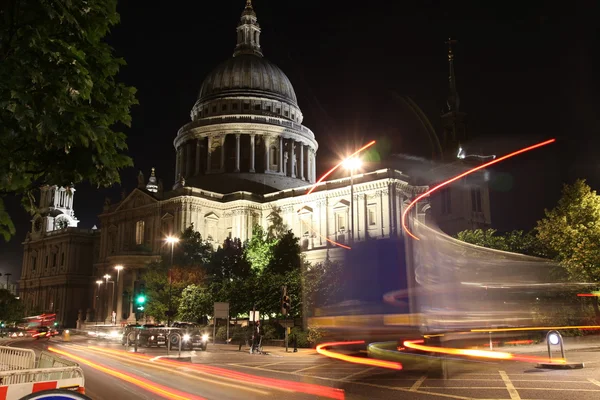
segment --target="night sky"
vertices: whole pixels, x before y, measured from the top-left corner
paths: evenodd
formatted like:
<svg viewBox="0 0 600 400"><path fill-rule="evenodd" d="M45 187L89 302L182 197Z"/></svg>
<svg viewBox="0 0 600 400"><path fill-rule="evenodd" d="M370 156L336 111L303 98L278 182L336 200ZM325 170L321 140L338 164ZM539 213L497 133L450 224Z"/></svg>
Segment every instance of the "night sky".
<svg viewBox="0 0 600 400"><path fill-rule="evenodd" d="M462 111L468 113L471 142L466 145L473 152L500 155L547 138L557 137L557 143L492 168L492 226L500 230L530 229L558 199L562 184L582 176L595 188L600 188L600 165L596 155L600 144L599 81L593 72L600 70L599 54L600 42L596 28L600 10L598 1L547 2L543 1L500 2L402 1L349 2L334 0L294 1L256 0L252 1L262 29L261 44L265 57L280 67L292 81L304 116L303 124L312 129L320 146L317 160L319 173L327 170L349 150L373 139L390 145L381 152L429 156L432 151L425 132L411 112L397 98L410 95L440 132L440 113L447 97L448 69L445 41L450 37L457 40L455 66ZM120 1L121 22L108 38L116 53L129 64L121 70L121 79L138 89L139 105L132 110L133 126L127 130L129 150L136 166L122 172L122 185L98 191L85 184L78 185L74 205L80 228L92 228L106 196L117 202L123 189L129 191L136 186L139 169L147 176L154 165L167 188L173 184L175 157L173 141L178 129L190 120L189 115L204 77L217 65L231 56L235 45L235 29L246 0L146 2ZM19 275L22 255L21 243L30 225L28 216L7 199L17 226L17 236L9 243L0 242L0 273L13 272L13 279Z"/></svg>

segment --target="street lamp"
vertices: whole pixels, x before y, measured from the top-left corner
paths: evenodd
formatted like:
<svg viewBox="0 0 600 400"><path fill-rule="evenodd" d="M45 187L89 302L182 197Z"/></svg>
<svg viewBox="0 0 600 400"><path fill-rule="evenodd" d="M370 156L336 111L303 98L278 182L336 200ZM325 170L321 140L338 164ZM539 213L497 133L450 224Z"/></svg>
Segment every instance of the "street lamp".
<svg viewBox="0 0 600 400"><path fill-rule="evenodd" d="M109 311L111 319L112 321L112 311L109 307L108 288L109 278L110 280L111 276L112 275L106 274L102 277L105 278L107 287L106 297L106 301L107 311ZM114 285L114 281L110 281L111 284L112 282L113 288L113 292L111 298L114 299Z"/></svg>
<svg viewBox="0 0 600 400"><path fill-rule="evenodd" d="M354 199L353 180L353 176L356 170L360 168L362 164L362 162L359 158L355 157L349 157L344 160L343 164L344 168L350 172L350 220L350 242L353 243L354 241Z"/></svg>
<svg viewBox="0 0 600 400"><path fill-rule="evenodd" d="M119 279L121 270L123 270L123 265L117 265L114 267L116 271L117 269L117 280L116 282L117 290L121 290L119 288ZM115 300L114 293L114 285L113 288L113 302L116 306L118 302L116 298ZM116 323L116 316L115 318L115 325ZM117 313L117 317L118 315L120 313ZM117 311L119 310L114 310Z"/></svg>
<svg viewBox="0 0 600 400"><path fill-rule="evenodd" d="M96 308L97 308L96 313L96 317L95 319L97 325L97 323L100 309L100 290L101 284L104 282L101 280L97 280L96 283L98 285L96 299Z"/></svg>
<svg viewBox="0 0 600 400"><path fill-rule="evenodd" d="M171 257L169 271L168 275L169 281L169 308L167 318L168 316L168 321L167 325L169 328L170 324L171 312L172 283L171 268L173 267L173 263L174 245L179 242L179 238L173 236L169 236L165 239L166 243L167 243L171 245Z"/></svg>

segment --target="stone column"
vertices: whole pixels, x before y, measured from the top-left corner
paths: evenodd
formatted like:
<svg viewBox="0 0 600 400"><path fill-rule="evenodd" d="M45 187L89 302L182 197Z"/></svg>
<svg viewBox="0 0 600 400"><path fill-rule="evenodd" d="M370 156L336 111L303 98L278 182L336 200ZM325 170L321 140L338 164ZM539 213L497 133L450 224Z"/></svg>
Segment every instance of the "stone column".
<svg viewBox="0 0 600 400"><path fill-rule="evenodd" d="M250 167L249 172L254 173L255 171L255 134L251 134L250 137Z"/></svg>
<svg viewBox="0 0 600 400"><path fill-rule="evenodd" d="M312 184L311 167L310 149L311 148L307 146L306 151L307 156L306 175L307 181Z"/></svg>
<svg viewBox="0 0 600 400"><path fill-rule="evenodd" d="M179 178L179 165L180 153L179 149L177 149L176 154L176 161L175 178L175 182L177 182Z"/></svg>
<svg viewBox="0 0 600 400"><path fill-rule="evenodd" d="M206 163L207 161L206 168L206 172L207 174L211 172L211 161L212 141L212 137L210 136L208 136L207 154Z"/></svg>
<svg viewBox="0 0 600 400"><path fill-rule="evenodd" d="M279 161L278 165L279 173L283 174L284 171L283 166L284 159L283 154L284 154L283 149L283 139L280 135L279 138Z"/></svg>
<svg viewBox="0 0 600 400"><path fill-rule="evenodd" d="M316 151L314 150L312 150L312 156L311 154L312 164L312 173L313 181L316 182Z"/></svg>
<svg viewBox="0 0 600 400"><path fill-rule="evenodd" d="M295 167L296 162L295 161L295 147L296 147L294 139L290 139L289 142L289 164L290 172L289 176L293 178L297 177L296 176Z"/></svg>
<svg viewBox="0 0 600 400"><path fill-rule="evenodd" d="M119 324L119 323L122 319L122 309L123 303L122 305L123 295L123 282L125 275L124 270L121 270L119 274L119 280L116 291L116 299L117 303L116 310L116 323Z"/></svg>
<svg viewBox="0 0 600 400"><path fill-rule="evenodd" d="M220 139L221 145L221 149L220 168L220 172L224 172L225 168L225 148L226 134L224 135L222 135Z"/></svg>
<svg viewBox="0 0 600 400"><path fill-rule="evenodd" d="M299 169L300 179L304 180L305 179L304 168L304 146L301 142L299 146L300 150L300 162Z"/></svg>
<svg viewBox="0 0 600 400"><path fill-rule="evenodd" d="M200 143L201 139L197 139L196 142L196 148L195 167L195 175L198 175L200 172L200 153L201 145Z"/></svg>
<svg viewBox="0 0 600 400"><path fill-rule="evenodd" d="M265 149L265 172L270 172L270 142L268 137L267 136L263 136L264 143Z"/></svg>
<svg viewBox="0 0 600 400"><path fill-rule="evenodd" d="M238 133L236 133L236 155L235 168L235 172L240 172L240 134Z"/></svg>
<svg viewBox="0 0 600 400"><path fill-rule="evenodd" d="M192 166L191 161L192 163L191 152L191 143L187 142L185 146L186 152L185 174L184 176L187 178L191 175L192 170Z"/></svg>

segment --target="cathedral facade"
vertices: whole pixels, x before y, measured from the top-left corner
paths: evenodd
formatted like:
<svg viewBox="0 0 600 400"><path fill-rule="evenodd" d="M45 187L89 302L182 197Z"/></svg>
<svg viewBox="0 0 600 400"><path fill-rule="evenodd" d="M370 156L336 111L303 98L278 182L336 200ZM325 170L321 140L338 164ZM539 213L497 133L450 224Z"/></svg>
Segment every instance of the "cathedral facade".
<svg viewBox="0 0 600 400"><path fill-rule="evenodd" d="M138 187L114 205L107 201L99 217L101 230L92 234L93 259L87 260L89 300L81 303L81 307L93 308L95 312L84 313L89 318L109 321L114 311L119 322L132 321L134 317L132 299L135 282L142 280L146 265L171 250L164 239L181 232L191 225L216 247L229 237L249 239L256 224L267 228L272 214L276 211L297 237L308 261L315 262L338 257L355 241L374 240L402 235L401 215L411 199L427 190L428 186L414 186L407 175L390 168L355 173L344 178L317 183L316 162L318 144L312 131L303 125L303 116L291 83L284 72L264 57L260 43L261 30L252 3L248 0L237 28L237 43L232 57L213 70L202 83L198 98L191 110L191 121L178 130L174 140L175 156L175 185L166 191L153 169L147 181L140 171ZM26 243L22 282L30 287L31 262L33 247L49 248L50 235L30 237ZM414 210L416 216L423 216L429 205L425 200ZM68 235L73 228L64 227L57 231Z"/></svg>

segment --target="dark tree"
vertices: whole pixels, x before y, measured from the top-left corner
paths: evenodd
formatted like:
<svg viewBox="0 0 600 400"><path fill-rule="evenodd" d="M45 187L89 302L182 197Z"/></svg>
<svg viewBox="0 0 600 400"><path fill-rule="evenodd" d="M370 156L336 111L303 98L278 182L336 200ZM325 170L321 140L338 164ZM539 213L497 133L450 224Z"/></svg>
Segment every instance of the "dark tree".
<svg viewBox="0 0 600 400"><path fill-rule="evenodd" d="M130 124L130 107L137 103L134 96L135 89L117 82L116 75L125 62L113 56L113 50L103 41L111 27L120 21L116 10L117 0L70 1L60 0L7 0L0 3L0 154L0 232L7 241L15 231L13 223L3 207L2 197L15 195L22 198L24 206L31 212L34 208L34 191L46 183L67 186L85 181L101 186L108 186L120 181L119 170L132 164L131 159L123 153L126 149L126 135L114 128Z"/></svg>

